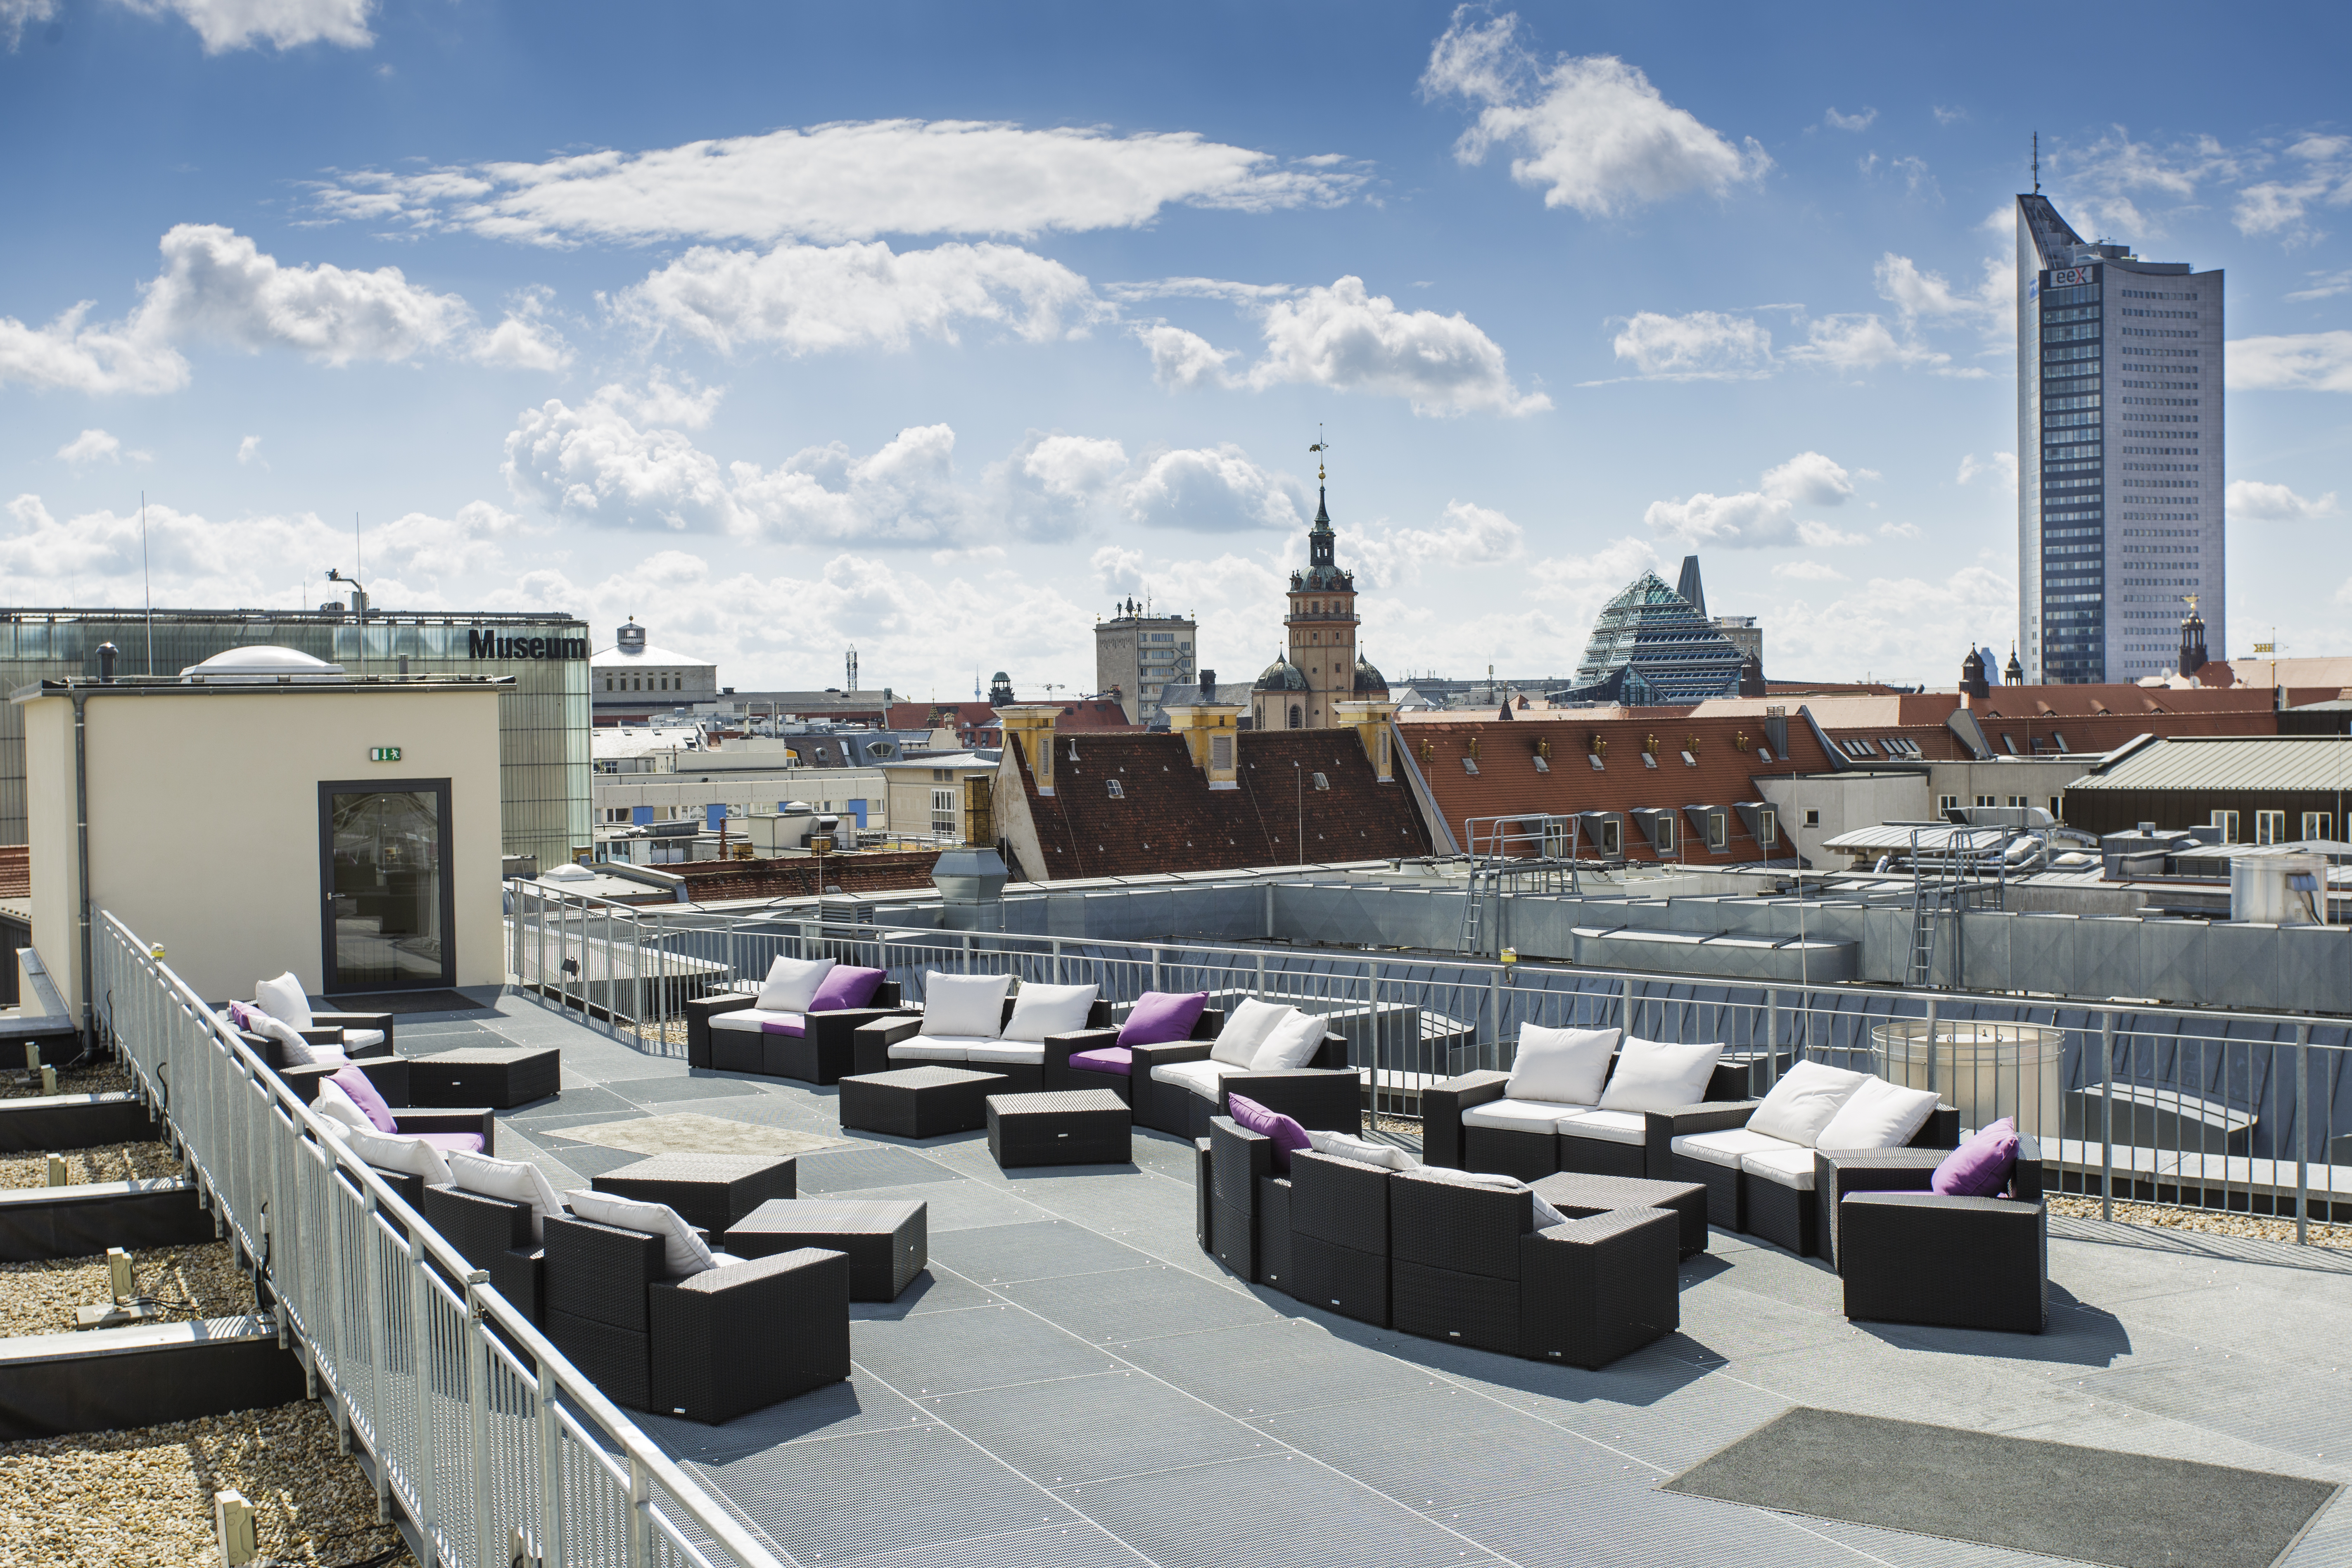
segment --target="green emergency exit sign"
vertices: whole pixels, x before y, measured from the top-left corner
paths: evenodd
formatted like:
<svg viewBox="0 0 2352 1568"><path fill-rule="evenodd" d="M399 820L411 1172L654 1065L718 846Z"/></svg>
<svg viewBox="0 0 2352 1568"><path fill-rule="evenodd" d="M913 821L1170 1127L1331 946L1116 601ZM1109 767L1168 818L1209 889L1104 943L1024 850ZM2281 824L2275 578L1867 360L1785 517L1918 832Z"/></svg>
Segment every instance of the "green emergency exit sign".
<svg viewBox="0 0 2352 1568"><path fill-rule="evenodd" d="M400 747L387 747L380 746L370 749L370 761L377 763L396 763L402 760L402 752Z"/></svg>

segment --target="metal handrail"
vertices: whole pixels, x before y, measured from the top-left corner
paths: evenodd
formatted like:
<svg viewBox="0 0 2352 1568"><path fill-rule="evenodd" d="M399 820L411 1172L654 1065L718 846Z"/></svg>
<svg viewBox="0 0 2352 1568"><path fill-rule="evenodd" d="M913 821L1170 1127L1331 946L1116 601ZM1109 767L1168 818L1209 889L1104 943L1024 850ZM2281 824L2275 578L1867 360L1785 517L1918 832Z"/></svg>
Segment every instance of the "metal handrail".
<svg viewBox="0 0 2352 1568"><path fill-rule="evenodd" d="M672 1510L738 1568L780 1568L777 1558L666 1455L331 1131L148 945L110 912L100 911L97 1012L215 1214L269 1280L280 1327L335 1400L338 1426L364 1442L374 1458L380 1502L396 1496L438 1559L500 1568L514 1557L490 1522L508 1520L543 1568L615 1560L597 1543L618 1539L622 1563L715 1565L670 1515ZM466 1390L469 1464L457 1469L473 1495L463 1510L441 1507L450 1444L435 1442L434 1416L457 1385ZM460 1314L463 1368L453 1368L434 1319ZM604 1477L604 1488L583 1485L583 1466Z"/></svg>

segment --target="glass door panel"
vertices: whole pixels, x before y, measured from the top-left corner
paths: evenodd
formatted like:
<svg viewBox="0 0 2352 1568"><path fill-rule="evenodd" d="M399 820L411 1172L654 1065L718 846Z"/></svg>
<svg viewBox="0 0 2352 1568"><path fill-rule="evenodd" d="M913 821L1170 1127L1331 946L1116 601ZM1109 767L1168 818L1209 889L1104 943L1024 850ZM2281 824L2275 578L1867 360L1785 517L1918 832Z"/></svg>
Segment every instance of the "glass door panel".
<svg viewBox="0 0 2352 1568"><path fill-rule="evenodd" d="M445 782L392 787L329 784L320 785L324 899L325 991L330 994L444 987L455 984L454 952L448 940L453 895L446 872L449 791Z"/></svg>

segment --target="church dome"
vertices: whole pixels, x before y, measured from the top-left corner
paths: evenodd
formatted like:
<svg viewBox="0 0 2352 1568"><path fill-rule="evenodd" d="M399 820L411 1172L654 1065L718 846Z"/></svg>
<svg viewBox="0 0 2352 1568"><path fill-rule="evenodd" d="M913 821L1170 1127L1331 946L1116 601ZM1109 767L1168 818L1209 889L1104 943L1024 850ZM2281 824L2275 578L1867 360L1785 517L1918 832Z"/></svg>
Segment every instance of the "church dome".
<svg viewBox="0 0 2352 1568"><path fill-rule="evenodd" d="M1279 658L1264 670L1255 682L1254 689L1260 691L1306 691L1309 686L1303 671L1286 658Z"/></svg>
<svg viewBox="0 0 2352 1568"><path fill-rule="evenodd" d="M1356 661L1354 675L1354 692L1357 698L1367 700L1385 700L1389 695L1388 685L1381 672L1360 655Z"/></svg>

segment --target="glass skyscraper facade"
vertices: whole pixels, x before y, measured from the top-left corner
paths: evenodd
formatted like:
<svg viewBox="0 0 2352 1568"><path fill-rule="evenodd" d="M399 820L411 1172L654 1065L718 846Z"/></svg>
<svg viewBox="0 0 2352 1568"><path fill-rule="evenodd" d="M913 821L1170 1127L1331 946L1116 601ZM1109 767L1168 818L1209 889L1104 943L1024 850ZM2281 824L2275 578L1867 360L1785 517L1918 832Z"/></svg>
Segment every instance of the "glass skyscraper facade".
<svg viewBox="0 0 2352 1568"><path fill-rule="evenodd" d="M513 676L515 685L500 692L502 842L506 853L535 856L543 868L591 847L589 641L585 623L562 616L405 614L368 610L363 632L356 616L329 612L157 610L151 618L140 610L0 609L0 691L10 692L45 679L99 675L99 646L115 644L118 676L171 675L232 647L260 645L284 646L341 665L350 675L394 673L405 658L410 673ZM27 840L23 711L0 703L0 843L21 844ZM253 766L267 767L268 737L254 737ZM169 808L169 774L158 774L158 809Z"/></svg>
<svg viewBox="0 0 2352 1568"><path fill-rule="evenodd" d="M2038 193L2018 197L2020 654L2029 683L2126 682L2172 669L2192 596L2217 650L2226 649L2223 494L2223 272L2138 259L2124 246L2084 241Z"/></svg>

